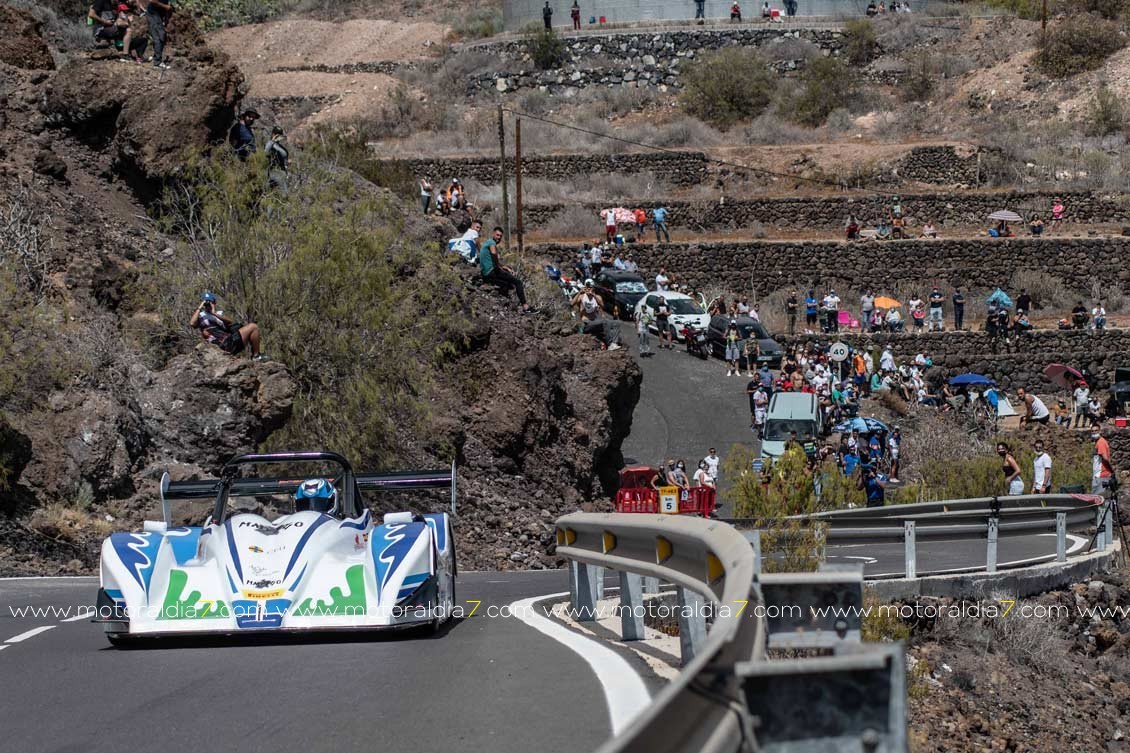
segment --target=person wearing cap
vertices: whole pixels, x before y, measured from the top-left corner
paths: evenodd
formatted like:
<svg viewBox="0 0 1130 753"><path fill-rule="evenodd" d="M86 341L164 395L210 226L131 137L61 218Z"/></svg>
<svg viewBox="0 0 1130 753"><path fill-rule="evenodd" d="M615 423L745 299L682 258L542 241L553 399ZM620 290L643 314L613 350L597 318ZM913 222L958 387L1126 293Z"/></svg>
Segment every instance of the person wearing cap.
<svg viewBox="0 0 1130 753"><path fill-rule="evenodd" d="M204 291L201 301L190 320L189 327L200 330L200 335L204 341L215 345L225 352L234 355L242 352L245 348L250 347L250 354L254 361L264 360L260 347L260 331L256 323L251 323L240 325L216 310L216 297L212 292Z"/></svg>
<svg viewBox="0 0 1130 753"><path fill-rule="evenodd" d="M277 125L272 128L270 139L263 148L268 160L268 167L269 185L273 187L286 186L288 172L289 152L285 142L285 135L283 129Z"/></svg>
<svg viewBox="0 0 1130 753"><path fill-rule="evenodd" d="M826 331L832 333L838 332L838 311L841 300L839 296L835 293L834 289L830 289L823 299L823 305L825 310L826 320Z"/></svg>
<svg viewBox="0 0 1130 753"><path fill-rule="evenodd" d="M114 0L95 0L88 9L87 22L93 29L93 36L96 43L104 42L113 47L117 41L121 41L123 55L131 55L138 61L138 48L144 49L144 40L139 44L133 40L132 30L128 14L129 6Z"/></svg>
<svg viewBox="0 0 1130 753"><path fill-rule="evenodd" d="M243 112L238 120L229 130L228 139L238 158L245 161L248 157L257 150L253 129L254 123L261 117L256 111L250 109Z"/></svg>

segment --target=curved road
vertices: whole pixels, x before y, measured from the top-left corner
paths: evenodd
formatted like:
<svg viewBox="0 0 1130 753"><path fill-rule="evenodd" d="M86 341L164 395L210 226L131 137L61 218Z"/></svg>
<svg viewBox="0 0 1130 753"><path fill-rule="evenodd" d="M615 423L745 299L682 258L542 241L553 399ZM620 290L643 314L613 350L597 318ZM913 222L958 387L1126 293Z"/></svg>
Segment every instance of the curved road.
<svg viewBox="0 0 1130 753"><path fill-rule="evenodd" d="M0 678L5 690L0 710L0 748L26 753L155 750L172 753L372 750L401 751L583 751L595 749L610 734L611 722L603 688L590 666L569 648L517 619L487 616L488 607L569 590L565 570L516 573L463 573L458 580L458 600L470 612L470 600L482 600L475 616L461 620L432 638L396 632L375 638L349 636L319 641L218 643L138 650L115 650L89 620L12 614L23 607L90 607L97 585L97 578L0 580ZM644 678L652 676L634 655L621 653Z"/></svg>

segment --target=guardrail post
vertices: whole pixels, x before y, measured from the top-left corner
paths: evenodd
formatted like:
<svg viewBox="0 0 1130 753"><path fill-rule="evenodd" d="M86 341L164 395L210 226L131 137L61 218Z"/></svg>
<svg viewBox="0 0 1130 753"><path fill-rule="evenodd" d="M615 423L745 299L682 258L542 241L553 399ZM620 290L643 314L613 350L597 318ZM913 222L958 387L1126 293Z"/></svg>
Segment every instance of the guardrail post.
<svg viewBox="0 0 1130 753"><path fill-rule="evenodd" d="M572 562L570 569L570 608L571 616L579 622L587 622L596 620L596 611L598 598L595 578L603 575L600 568L596 568L580 562Z"/></svg>
<svg viewBox="0 0 1130 753"><path fill-rule="evenodd" d="M679 613L679 632L682 666L688 664L696 654L704 641L706 634L704 606L704 600L698 593L682 587L677 587L677 593Z"/></svg>
<svg viewBox="0 0 1130 753"><path fill-rule="evenodd" d="M999 518L995 517L988 517L987 539L988 541L987 548L986 571L994 574L997 570L997 549L999 529Z"/></svg>
<svg viewBox="0 0 1130 753"><path fill-rule="evenodd" d="M750 541L754 554L754 571L757 575L762 572L762 549L761 530L755 529L748 533L747 537Z"/></svg>
<svg viewBox="0 0 1130 753"><path fill-rule="evenodd" d="M1102 551L1106 549L1105 532L1103 526L1103 515L1105 508L1105 503L1096 507L1095 527L1096 525L1095 546L1097 551Z"/></svg>
<svg viewBox="0 0 1130 753"><path fill-rule="evenodd" d="M1066 513L1061 512L1056 514L1056 561L1061 563L1066 561Z"/></svg>
<svg viewBox="0 0 1130 753"><path fill-rule="evenodd" d="M647 594L656 594L660 593L660 589L659 578L652 576L646 576L643 580L643 592Z"/></svg>
<svg viewBox="0 0 1130 753"><path fill-rule="evenodd" d="M1104 504L1107 511L1105 517L1106 521L1105 526L1105 537L1104 544L1107 549L1112 548L1114 541L1114 521L1115 511L1111 501L1109 500Z"/></svg>
<svg viewBox="0 0 1130 753"><path fill-rule="evenodd" d="M592 573L592 577L595 588L595 597L597 601L603 600L605 598L604 594L605 568L596 566L590 566Z"/></svg>
<svg viewBox="0 0 1130 753"><path fill-rule="evenodd" d="M643 594L643 577L633 573L619 572L620 591L621 638L625 641L643 640L645 636Z"/></svg>
<svg viewBox="0 0 1130 753"><path fill-rule="evenodd" d="M916 572L916 542L915 521L904 521L904 545L905 577L908 579L913 579L917 577Z"/></svg>

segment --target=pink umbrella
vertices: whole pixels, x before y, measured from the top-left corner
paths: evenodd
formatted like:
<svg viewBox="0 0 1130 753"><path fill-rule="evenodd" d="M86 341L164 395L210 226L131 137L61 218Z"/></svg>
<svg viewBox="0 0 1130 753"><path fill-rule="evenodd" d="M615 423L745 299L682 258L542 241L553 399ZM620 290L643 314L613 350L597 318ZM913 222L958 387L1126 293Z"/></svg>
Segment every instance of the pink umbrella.
<svg viewBox="0 0 1130 753"><path fill-rule="evenodd" d="M1069 390L1080 381L1086 381L1080 372L1073 368L1062 364L1051 364L1044 369L1043 373L1049 380L1063 389Z"/></svg>

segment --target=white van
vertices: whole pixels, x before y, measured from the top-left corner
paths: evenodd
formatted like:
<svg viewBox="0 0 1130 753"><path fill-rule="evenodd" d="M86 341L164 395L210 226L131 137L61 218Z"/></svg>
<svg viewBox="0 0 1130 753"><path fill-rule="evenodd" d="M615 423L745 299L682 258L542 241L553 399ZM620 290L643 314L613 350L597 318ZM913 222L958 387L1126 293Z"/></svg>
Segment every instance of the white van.
<svg viewBox="0 0 1130 753"><path fill-rule="evenodd" d="M783 454L791 432L795 431L798 441L804 442L806 433L810 433L813 438L818 440L822 433L822 419L816 394L796 392L775 392L769 402L761 451L763 457L774 458Z"/></svg>

